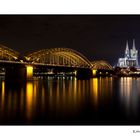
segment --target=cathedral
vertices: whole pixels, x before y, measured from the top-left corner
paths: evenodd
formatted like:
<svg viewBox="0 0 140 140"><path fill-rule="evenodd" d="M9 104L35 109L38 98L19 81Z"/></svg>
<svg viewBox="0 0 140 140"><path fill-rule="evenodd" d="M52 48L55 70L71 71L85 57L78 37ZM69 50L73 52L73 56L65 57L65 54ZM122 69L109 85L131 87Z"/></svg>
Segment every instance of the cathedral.
<svg viewBox="0 0 140 140"><path fill-rule="evenodd" d="M135 45L135 41L133 38L133 44L132 49L129 50L128 41L126 43L126 48L124 54L124 58L120 58L119 57L117 66L122 67L138 67L138 49L137 51Z"/></svg>

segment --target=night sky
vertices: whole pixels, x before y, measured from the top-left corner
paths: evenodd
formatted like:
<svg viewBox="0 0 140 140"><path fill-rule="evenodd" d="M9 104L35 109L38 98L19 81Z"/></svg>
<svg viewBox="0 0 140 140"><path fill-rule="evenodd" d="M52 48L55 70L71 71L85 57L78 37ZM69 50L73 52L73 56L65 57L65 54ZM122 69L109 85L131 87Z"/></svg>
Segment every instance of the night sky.
<svg viewBox="0 0 140 140"><path fill-rule="evenodd" d="M140 55L140 16L116 15L83 15L60 15L62 16L54 15L23 15L17 15L19 16L11 15L0 15L0 43L19 52L23 54L37 50L46 48L63 47L71 48L76 50L80 52L84 55L90 60L96 60L103 59L107 61L112 65L116 64L119 57L124 57L124 51L126 43L128 39L130 48L132 47L132 39L135 38L136 43L136 47L139 51L139 57Z"/></svg>

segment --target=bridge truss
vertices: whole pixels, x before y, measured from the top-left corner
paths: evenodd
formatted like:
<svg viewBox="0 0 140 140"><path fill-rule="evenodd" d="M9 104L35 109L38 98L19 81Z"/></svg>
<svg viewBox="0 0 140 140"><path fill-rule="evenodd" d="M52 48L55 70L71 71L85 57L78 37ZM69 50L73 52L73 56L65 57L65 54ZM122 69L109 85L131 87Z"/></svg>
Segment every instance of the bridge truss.
<svg viewBox="0 0 140 140"><path fill-rule="evenodd" d="M18 60L19 54L19 53L5 46L0 44L0 60L4 60L13 61Z"/></svg>
<svg viewBox="0 0 140 140"><path fill-rule="evenodd" d="M0 44L0 61L5 62L9 62L11 61L17 63L28 63L36 64L41 65L39 64L54 66L72 67L83 68L88 68L98 70L112 70L113 68L109 63L103 60L100 60L91 62L83 55L77 51L69 48L57 48L45 49L41 50L31 53L21 58L25 58L26 61L20 60L20 53L17 52L5 46Z"/></svg>
<svg viewBox="0 0 140 140"><path fill-rule="evenodd" d="M97 71L97 69L100 70L113 70L113 68L107 61L101 60L96 61L91 62L92 64L92 69L96 69Z"/></svg>
<svg viewBox="0 0 140 140"><path fill-rule="evenodd" d="M80 53L72 49L66 48L52 48L50 49L46 49L31 53L26 56L26 58L27 60L32 62L35 63L42 63L50 65L58 66L75 67L86 68L90 68L91 66L91 64L89 60L84 56Z"/></svg>

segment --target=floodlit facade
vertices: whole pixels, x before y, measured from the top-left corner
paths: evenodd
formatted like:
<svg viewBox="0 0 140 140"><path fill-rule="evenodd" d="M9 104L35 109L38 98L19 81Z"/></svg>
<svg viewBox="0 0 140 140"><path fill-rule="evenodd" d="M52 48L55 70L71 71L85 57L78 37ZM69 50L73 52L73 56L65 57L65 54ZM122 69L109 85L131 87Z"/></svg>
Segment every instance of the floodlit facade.
<svg viewBox="0 0 140 140"><path fill-rule="evenodd" d="M128 42L127 40L126 45L126 47L124 55L124 58L120 58L119 57L117 66L122 67L138 67L138 51L135 46L135 41L133 38L133 44L132 49L129 49Z"/></svg>

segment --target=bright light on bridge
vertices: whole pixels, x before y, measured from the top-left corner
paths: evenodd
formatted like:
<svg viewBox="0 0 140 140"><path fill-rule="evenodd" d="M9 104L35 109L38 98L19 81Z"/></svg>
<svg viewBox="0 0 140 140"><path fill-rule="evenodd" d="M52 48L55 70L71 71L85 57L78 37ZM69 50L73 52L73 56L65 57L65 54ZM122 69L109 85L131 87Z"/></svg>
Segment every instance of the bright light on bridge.
<svg viewBox="0 0 140 140"><path fill-rule="evenodd" d="M31 66L26 66L27 74L27 79L29 79L33 77L33 67Z"/></svg>
<svg viewBox="0 0 140 140"><path fill-rule="evenodd" d="M97 70L92 70L93 76L97 76L96 75Z"/></svg>

